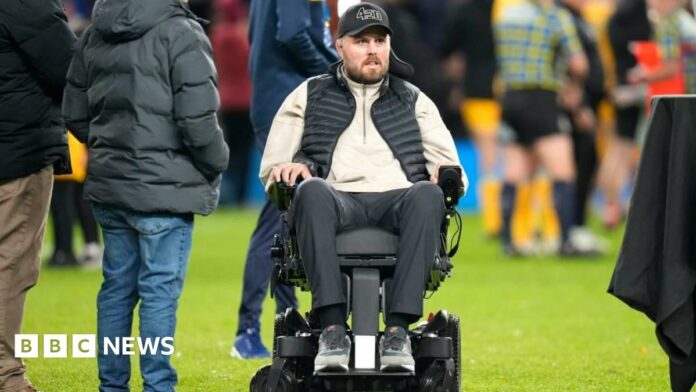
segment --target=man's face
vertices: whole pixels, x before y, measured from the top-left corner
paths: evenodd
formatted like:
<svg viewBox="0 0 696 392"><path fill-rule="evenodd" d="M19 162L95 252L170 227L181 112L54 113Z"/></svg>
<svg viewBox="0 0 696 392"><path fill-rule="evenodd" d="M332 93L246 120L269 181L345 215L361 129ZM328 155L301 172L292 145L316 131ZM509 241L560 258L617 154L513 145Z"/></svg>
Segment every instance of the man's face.
<svg viewBox="0 0 696 392"><path fill-rule="evenodd" d="M385 30L379 26L375 26L364 30L356 36L344 36L337 43L337 50L344 62L344 68L349 78L356 82L364 84L373 84L382 80L388 71L389 65L390 43L389 37Z"/></svg>

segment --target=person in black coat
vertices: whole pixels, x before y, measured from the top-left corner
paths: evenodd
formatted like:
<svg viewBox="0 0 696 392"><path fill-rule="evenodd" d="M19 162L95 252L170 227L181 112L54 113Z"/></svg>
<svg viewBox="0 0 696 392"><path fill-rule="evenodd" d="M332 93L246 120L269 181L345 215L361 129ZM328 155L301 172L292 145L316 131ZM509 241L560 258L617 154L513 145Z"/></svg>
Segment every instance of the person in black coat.
<svg viewBox="0 0 696 392"><path fill-rule="evenodd" d="M75 38L68 26L61 2L57 0L8 0L0 5L0 391L35 391L25 377L25 369L21 361L15 357L15 336L20 330L26 292L37 283L40 263L39 258L54 174L70 173L65 125L61 117L60 106L68 68L74 47Z"/></svg>
<svg viewBox="0 0 696 392"><path fill-rule="evenodd" d="M99 347L98 362L101 391L127 391L130 377L130 357L107 352L105 343L131 334L134 307L140 302L140 338L163 343L175 335L176 311L191 250L194 214L208 215L217 207L221 175L228 165L229 151L216 117L219 106L216 70L212 59L211 46L196 16L180 0L99 0L95 6L92 27L82 35L69 70L63 110L71 131L89 147L88 171L84 194L92 206L104 238L103 274L104 280L97 299L98 314L97 328ZM140 368L146 390L173 391L178 379L169 359L173 352L163 345L141 353Z"/></svg>

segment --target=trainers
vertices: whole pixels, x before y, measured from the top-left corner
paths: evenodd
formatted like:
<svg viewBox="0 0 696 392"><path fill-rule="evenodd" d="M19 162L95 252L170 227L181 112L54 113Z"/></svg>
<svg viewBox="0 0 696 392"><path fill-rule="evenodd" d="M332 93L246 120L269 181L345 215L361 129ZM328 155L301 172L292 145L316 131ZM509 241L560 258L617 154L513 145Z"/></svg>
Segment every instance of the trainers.
<svg viewBox="0 0 696 392"><path fill-rule="evenodd" d="M563 243L559 251L559 256L563 258L596 258L602 255L597 250L591 249L584 249L580 248L576 245L570 240Z"/></svg>
<svg viewBox="0 0 696 392"><path fill-rule="evenodd" d="M607 241L593 233L589 228L582 226L578 226L571 229L569 236L570 241L574 244L576 248L587 251L594 251L602 255L607 253L609 245L608 245Z"/></svg>
<svg viewBox="0 0 696 392"><path fill-rule="evenodd" d="M270 358L270 353L263 344L260 337L259 331L254 329L248 329L244 332L238 334L236 338L230 354L234 358L243 359L247 359Z"/></svg>
<svg viewBox="0 0 696 392"><path fill-rule="evenodd" d="M390 327L381 338L379 343L380 361L381 365L380 369L383 371L415 371L415 362L412 354L411 343L406 330L401 327Z"/></svg>
<svg viewBox="0 0 696 392"><path fill-rule="evenodd" d="M67 252L58 250L54 252L54 253L48 262L47 266L51 268L77 267L79 265L77 260L71 252Z"/></svg>
<svg viewBox="0 0 696 392"><path fill-rule="evenodd" d="M101 269L102 265L103 254L103 250L99 244L94 242L86 243L84 250L81 255L77 256L77 261L83 269Z"/></svg>
<svg viewBox="0 0 696 392"><path fill-rule="evenodd" d="M315 372L322 371L348 371L351 346L350 338L346 335L346 330L343 326L337 325L330 325L321 332L319 339L319 346L318 353L315 359L314 366Z"/></svg>

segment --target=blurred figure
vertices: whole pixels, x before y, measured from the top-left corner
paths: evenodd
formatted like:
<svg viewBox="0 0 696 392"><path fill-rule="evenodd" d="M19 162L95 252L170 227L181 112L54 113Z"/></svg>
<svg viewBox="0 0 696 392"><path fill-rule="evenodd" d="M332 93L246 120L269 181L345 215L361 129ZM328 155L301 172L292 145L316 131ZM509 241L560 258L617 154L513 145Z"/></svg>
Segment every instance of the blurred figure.
<svg viewBox="0 0 696 392"><path fill-rule="evenodd" d="M562 78L557 69L557 59L561 59L567 68L571 84L581 85L588 72L588 64L570 14L556 6L552 0L523 0L504 8L495 26L497 51L502 77L506 90L503 102L503 120L512 130L512 139L505 149L505 181L501 197L503 221L502 236L505 254L520 255L512 242L511 223L517 185L526 182L535 170L537 162L544 167L553 183L554 206L561 226L561 244L559 252L561 256L580 256L588 254L571 242L570 231L573 225L575 210L575 169L572 156L572 143L561 123L561 109L557 101ZM579 102L566 102L565 109L576 112Z"/></svg>
<svg viewBox="0 0 696 392"><path fill-rule="evenodd" d="M65 124L59 110L66 81L66 76L76 38L70 31L61 0L27 0L6 2L0 8L0 207L0 392L31 392L36 390L26 378L24 364L15 355L15 335L20 333L26 294L37 282L40 266L40 255L53 181L53 174L70 174Z"/></svg>
<svg viewBox="0 0 696 392"><path fill-rule="evenodd" d="M217 207L221 174L227 166L229 154L215 114L219 107L217 75L212 58L212 49L197 17L179 0L98 1L94 14L94 24L80 39L69 70L63 112L71 131L80 141L89 145L89 170L85 187L85 197L91 204L102 231L104 241L103 280L97 299L97 318L99 390L106 392L130 390L131 356L108 354L104 342L131 335L134 309L139 305L139 337L154 340L175 337L176 313L186 273L191 249L195 214L208 215ZM167 352L161 347L140 352L140 367L144 391L173 391L179 379Z"/></svg>
<svg viewBox="0 0 696 392"><path fill-rule="evenodd" d="M484 232L489 236L494 237L500 233L501 223L499 199L500 195L500 180L496 172L498 142L497 142L501 111L500 106L494 96L493 86L497 68L492 22L494 0L467 0L458 8L448 24L443 53L446 58L454 53L463 55L465 60L465 73L463 79L464 100L460 105L461 118L471 132L479 155L479 169L482 179L480 190Z"/></svg>
<svg viewBox="0 0 696 392"><path fill-rule="evenodd" d="M84 266L89 268L101 266L102 249L99 243L98 226L89 205L83 198L84 182L86 177L87 163L87 149L72 135L68 133L68 140L72 170L72 174L55 176L54 184L50 206L50 211L53 230L53 252L47 264L50 267L69 267ZM91 14L94 0L69 0L64 4L70 27L78 38L91 23ZM85 245L82 253L76 258L73 247L73 235L74 223L76 218L81 228Z"/></svg>
<svg viewBox="0 0 696 392"><path fill-rule="evenodd" d="M629 72L638 64L630 49L631 42L649 40L651 35L651 27L647 17L647 9L645 0L620 0L615 13L611 18L608 25L609 37L616 63L615 67L617 87L614 92L614 100L616 107L616 132L601 163L598 178L598 185L605 198L605 206L602 215L603 224L608 228L613 228L620 224L623 217L623 209L620 202L621 192L635 166L634 153L636 146L636 134L642 114L644 103L642 95L630 98L635 95L635 89L629 88Z"/></svg>
<svg viewBox="0 0 696 392"><path fill-rule="evenodd" d="M628 74L628 82L632 84L653 83L672 78L681 72L685 72L684 92L691 94L696 93L696 77L693 56L689 58L685 57L685 51L696 44L696 23L693 16L685 10L687 0L648 0L648 16L654 28L654 40L658 47L661 63L659 68L654 70L648 70L639 65L631 69Z"/></svg>
<svg viewBox="0 0 696 392"><path fill-rule="evenodd" d="M56 176L50 205L53 227L54 249L48 263L48 267L67 267L82 266L91 268L101 266L102 250L99 243L98 226L89 205L83 198L84 182L86 177L87 161L87 148L71 135L68 135L71 161L73 173L69 175ZM73 234L74 222L76 218L80 225L85 245L82 253L76 258L73 248Z"/></svg>
<svg viewBox="0 0 696 392"><path fill-rule="evenodd" d="M570 234L575 245L589 252L602 253L606 251L607 244L590 231L586 224L588 211L589 200L593 187L593 182L598 163L597 150L595 140L598 114L600 104L605 95L605 87L604 68L599 52L597 38L592 26L583 19L582 13L588 0L563 0L563 7L572 15L573 21L589 65L588 74L583 84L578 86L572 86L565 90L567 99L578 100L576 111L566 111L572 125L572 134L574 158L576 169L576 208L573 227ZM570 97L566 94L575 95Z"/></svg>
<svg viewBox="0 0 696 392"><path fill-rule="evenodd" d="M218 71L221 106L220 120L230 152L231 159L223 177L220 204L243 205L245 201L253 140L253 129L251 123L249 110L251 93L251 83L248 73L249 45L247 37L248 23L248 6L241 0L216 0L214 4L217 17L210 31L210 36L216 67Z"/></svg>
<svg viewBox="0 0 696 392"><path fill-rule="evenodd" d="M328 17L323 0L252 0L251 5L249 34L250 44L250 73L252 82L251 117L257 145L263 152L273 119L286 96L308 77L325 73L330 65L339 58L332 47L331 37L328 27ZM271 356L260 339L260 315L274 264L269 253L274 235L281 231L280 212L268 199L262 210L250 243L245 266L243 290L236 336L230 355L239 358L261 358ZM283 312L289 307L298 307L293 287L278 284L275 291L276 312Z"/></svg>

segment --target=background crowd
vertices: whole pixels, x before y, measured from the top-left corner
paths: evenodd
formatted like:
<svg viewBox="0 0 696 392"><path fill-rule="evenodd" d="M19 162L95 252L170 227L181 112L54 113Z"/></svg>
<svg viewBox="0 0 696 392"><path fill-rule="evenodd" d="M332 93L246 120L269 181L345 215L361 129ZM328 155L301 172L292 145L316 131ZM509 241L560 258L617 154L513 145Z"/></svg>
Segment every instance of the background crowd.
<svg viewBox="0 0 696 392"><path fill-rule="evenodd" d="M696 51L690 47L696 40L696 29L689 3L681 0L557 0L556 4L573 16L562 23L572 23L589 64L579 95L572 87L572 78L564 78L556 89L563 101L580 100L575 109L565 109L559 121L569 121L570 126L560 128L572 136L576 200L568 235L582 255L600 254L607 248L601 237L587 228L588 212L596 211L606 229L614 229L623 219L640 150L642 130L649 112L647 103L652 94L692 92L696 87ZM510 56L510 47L499 38L506 12L530 3L555 3L549 0L376 0L388 11L396 34L391 45L404 60L414 65L416 73L411 80L437 103L449 128L462 145L470 141L475 145L477 175L472 176L477 186L476 203L481 213L483 232L490 237L505 236L505 206L500 204L507 162L515 159L505 152L510 142L510 125L500 119L506 86L500 67L500 60ZM191 0L190 6L194 13L211 22L206 28L212 43L218 72L221 109L219 116L232 157L224 178L221 193L221 205L246 206L259 202L256 183L257 157L249 114L252 87L249 77L248 0ZM513 204L509 219L509 253L522 256L557 252L565 223L554 209L553 182L548 169L539 164L528 179L516 182L513 196L503 194L502 200ZM86 161L79 145L74 142L73 163L79 171L69 178L59 177L52 206L57 244L49 265L93 264L99 257L95 227L87 209L80 205L81 168ZM88 26L93 1L89 0L66 0L65 5L73 28L78 33ZM71 248L70 228L73 217L79 218L88 247L77 259ZM338 11L357 0L328 0L325 6L331 30L335 35ZM543 117L533 102L527 102L529 115ZM529 34L521 38L523 47L539 37ZM563 68L563 60L560 55L555 64Z"/></svg>

